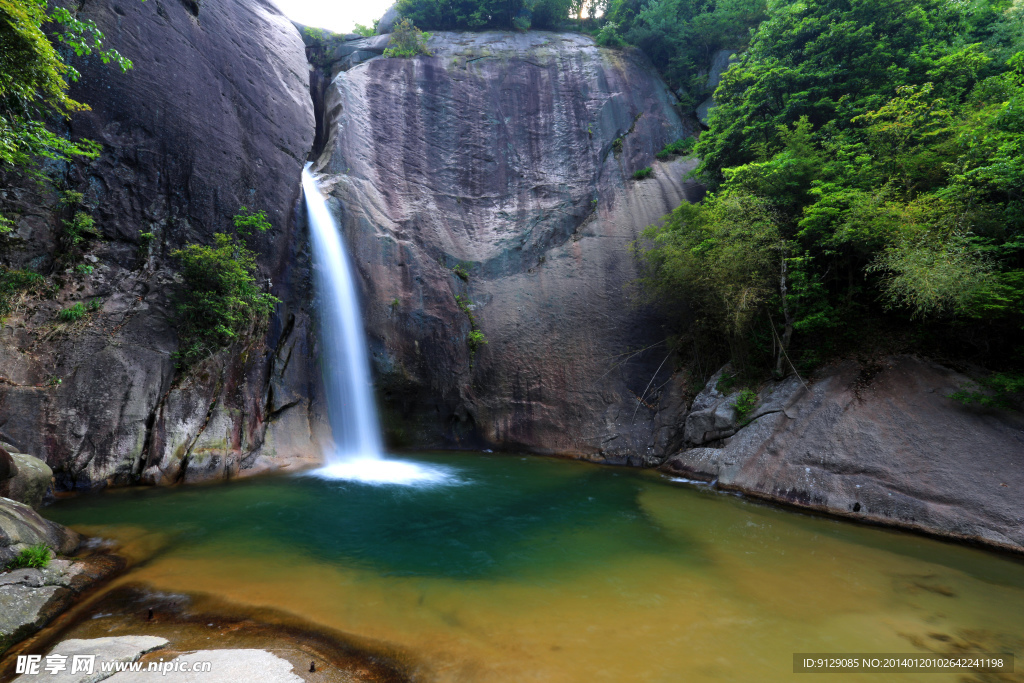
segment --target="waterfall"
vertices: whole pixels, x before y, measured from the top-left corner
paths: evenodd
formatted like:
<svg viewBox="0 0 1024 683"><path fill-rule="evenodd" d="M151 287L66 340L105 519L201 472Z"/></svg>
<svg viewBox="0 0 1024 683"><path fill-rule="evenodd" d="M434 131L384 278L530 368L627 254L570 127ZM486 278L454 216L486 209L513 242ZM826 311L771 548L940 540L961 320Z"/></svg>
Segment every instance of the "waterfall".
<svg viewBox="0 0 1024 683"><path fill-rule="evenodd" d="M452 478L446 469L385 458L373 393L360 307L350 262L338 228L307 164L302 173L302 185L306 203L316 275L315 282L318 292L322 353L320 358L327 401L327 412L335 444L325 454L326 466L313 473L324 478L355 480L367 483L416 484L452 482Z"/></svg>
<svg viewBox="0 0 1024 683"><path fill-rule="evenodd" d="M328 461L362 458L380 458L383 450L372 390L363 326L357 293L347 254L337 227L311 173L308 168L303 170L302 181L308 213L319 298L319 307L323 353L321 358L329 419L335 442L335 451Z"/></svg>

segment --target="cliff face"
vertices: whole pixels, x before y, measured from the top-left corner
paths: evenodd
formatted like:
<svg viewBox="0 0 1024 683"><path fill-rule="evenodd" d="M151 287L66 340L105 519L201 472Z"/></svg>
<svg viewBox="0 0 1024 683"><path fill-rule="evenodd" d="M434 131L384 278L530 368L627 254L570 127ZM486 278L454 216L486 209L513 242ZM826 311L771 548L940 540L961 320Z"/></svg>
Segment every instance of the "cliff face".
<svg viewBox="0 0 1024 683"><path fill-rule="evenodd" d="M79 18L95 21L111 45L133 60L135 68L124 75L94 59L75 62L83 75L70 94L93 108L71 119L69 134L101 141L104 151L98 160L48 169L58 185L84 194L83 208L94 217L102 238L88 243L84 273L53 265L57 231L67 212L57 206L57 193L25 183L8 187L0 198L4 209L17 214L17 233L7 244L7 263L55 275L61 286L56 298L24 300L5 321L0 339L0 438L48 461L62 487L93 487L107 482L162 481L223 476L266 462L265 455L282 461L310 450L309 404L317 385L303 360L309 353L309 318L302 308L308 276L294 217L300 171L312 145L314 125L304 48L296 30L272 5L261 0L205 2L91 0L79 11ZM175 380L171 354L176 348L169 296L176 285L170 252L189 242L211 243L213 233L231 230L231 218L243 205L266 211L274 229L259 238L257 249L274 292L285 301L265 337L210 362L190 377ZM101 308L77 323L60 323L55 314L75 301L102 300ZM152 244L142 243L140 233L154 233Z"/></svg>
<svg viewBox="0 0 1024 683"><path fill-rule="evenodd" d="M428 44L433 56L410 59L372 58L337 74L325 94L326 143L315 167L329 193L362 281L370 346L392 439L424 445L484 445L637 462L664 450L667 434L657 433L660 386L668 377L657 318L631 302L627 286L636 274L629 242L683 200L697 198L700 188L681 179L693 162L658 163L653 153L689 132L672 108L672 97L641 53L598 48L584 35L535 33L434 34ZM636 182L633 171L652 164L654 178ZM487 338L473 343L474 329Z"/></svg>

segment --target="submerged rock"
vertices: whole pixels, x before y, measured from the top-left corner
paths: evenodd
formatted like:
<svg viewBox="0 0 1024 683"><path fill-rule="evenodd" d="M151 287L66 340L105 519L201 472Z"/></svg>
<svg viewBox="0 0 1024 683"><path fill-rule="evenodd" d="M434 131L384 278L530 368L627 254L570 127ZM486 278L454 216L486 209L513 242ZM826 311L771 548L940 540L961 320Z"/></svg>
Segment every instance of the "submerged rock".
<svg viewBox="0 0 1024 683"><path fill-rule="evenodd" d="M718 486L777 501L887 525L911 528L958 539L976 541L1019 551L1024 550L1024 419L1018 414L962 405L947 397L968 379L949 369L912 356L895 356L869 367L849 361L825 371L807 388L795 376L763 387L750 422L728 437L704 434L694 439L709 408L700 406L686 420L688 440L698 445L671 456L661 469L691 478L718 480ZM716 374L701 396L712 397ZM728 399L720 397L712 401L719 406Z"/></svg>

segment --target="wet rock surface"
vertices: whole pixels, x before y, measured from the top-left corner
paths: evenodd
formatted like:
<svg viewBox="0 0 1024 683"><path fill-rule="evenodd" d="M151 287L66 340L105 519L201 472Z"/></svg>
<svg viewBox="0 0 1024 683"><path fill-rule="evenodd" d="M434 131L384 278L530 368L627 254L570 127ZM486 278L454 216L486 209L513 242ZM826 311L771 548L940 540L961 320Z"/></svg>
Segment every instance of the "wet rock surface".
<svg viewBox="0 0 1024 683"><path fill-rule="evenodd" d="M88 558L52 559L46 568L24 568L0 572L0 653L41 629L70 607L79 595L124 568L124 562L117 557L106 555L97 555Z"/></svg>
<svg viewBox="0 0 1024 683"><path fill-rule="evenodd" d="M572 455L610 462L644 464L671 435L657 435L660 393L643 393L667 380L658 317L632 302L626 287L637 274L629 246L642 230L683 201L700 197L700 187L682 179L694 161L657 162L654 153L690 132L672 108L673 98L642 53L599 48L586 36L540 32L438 33L429 40L432 56L409 59L372 58L336 74L324 96L326 140L315 167L332 202L361 279L368 336L388 433L397 445L495 447ZM652 180L634 181L631 173L647 165L656 169Z"/></svg>
<svg viewBox="0 0 1024 683"><path fill-rule="evenodd" d="M188 681L292 683L300 680L312 683L399 683L410 680L399 657L374 643L350 641L346 635L306 623L296 617L268 610L245 609L209 596L156 593L138 584L112 588L61 628L44 630L35 640L19 646L17 654L43 654L58 654L70 657L76 654L97 654L94 676L62 672L56 681L91 683L102 680L125 682L152 680ZM100 661L139 662L141 672L101 672ZM0 680L38 680L40 676L14 678L13 654L0 661ZM209 673L183 672L181 664L188 663L190 669L197 662L209 662ZM147 670L152 662L158 668L156 672Z"/></svg>
<svg viewBox="0 0 1024 683"><path fill-rule="evenodd" d="M686 422L687 439L694 445L668 458L660 468L665 472L708 481L717 480L719 486L776 501L881 524L911 528L943 536L1023 551L1024 539L1024 419L1019 414L963 405L947 397L969 378L932 362L910 356L894 356L868 366L849 361L821 372L807 388L794 377L763 387L748 425L727 424L734 434L708 433L709 417L730 400L715 389L717 375L697 400Z"/></svg>
<svg viewBox="0 0 1024 683"><path fill-rule="evenodd" d="M54 171L57 185L83 194L80 209L92 215L103 238L87 242L81 270L58 259L60 229L70 210L58 206L59 192L4 178L0 209L17 218L6 265L34 270L61 279L57 297L20 299L0 330L0 438L44 460L53 470L60 489L88 489L113 484L227 478L246 470L280 466L308 453L317 374L313 369L308 314L308 266L293 215L301 170L313 140L313 116L303 44L294 26L268 1L251 0L199 3L95 1L80 6L78 19L96 22L107 42L135 63L125 74L93 57L71 59L83 75L71 88L71 96L92 106L71 119L66 133L99 141L104 149L95 161L77 161ZM212 243L213 233L232 231L231 217L243 206L265 211L274 229L255 240L262 267L259 281L284 301L270 325L245 347L216 357L187 377L176 376L172 356L178 345L172 322L176 264L170 253L188 243ZM98 308L76 322L60 322L56 312L75 303L96 302Z"/></svg>

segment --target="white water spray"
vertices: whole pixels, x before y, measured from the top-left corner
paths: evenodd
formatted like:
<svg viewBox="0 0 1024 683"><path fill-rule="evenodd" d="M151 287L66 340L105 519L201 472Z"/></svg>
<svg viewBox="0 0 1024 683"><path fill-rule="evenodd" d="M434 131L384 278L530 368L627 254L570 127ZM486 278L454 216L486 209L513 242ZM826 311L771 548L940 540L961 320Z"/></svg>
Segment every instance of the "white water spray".
<svg viewBox="0 0 1024 683"><path fill-rule="evenodd" d="M368 483L415 484L443 483L452 479L446 470L404 461L397 461L384 458L373 394L363 328L356 289L349 262L340 234L326 203L307 165L302 174L302 184L307 207L319 298L320 327L323 352L321 359L329 419L335 447L326 454L326 466L313 473L324 478L353 480Z"/></svg>

